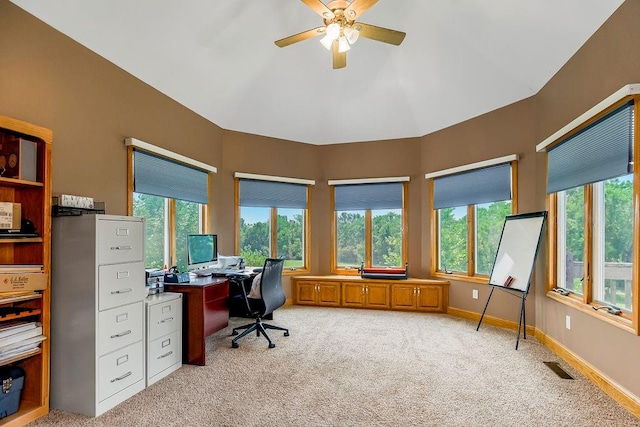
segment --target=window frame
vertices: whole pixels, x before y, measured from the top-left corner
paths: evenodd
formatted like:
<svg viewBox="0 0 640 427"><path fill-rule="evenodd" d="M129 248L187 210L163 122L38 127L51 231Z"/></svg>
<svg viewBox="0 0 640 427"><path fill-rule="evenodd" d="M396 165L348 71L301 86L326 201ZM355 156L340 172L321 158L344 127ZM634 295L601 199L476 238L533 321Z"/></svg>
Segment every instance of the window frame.
<svg viewBox="0 0 640 427"><path fill-rule="evenodd" d="M331 189L330 194L330 203L332 212L330 225L331 229L331 233L330 237L331 243L331 273L342 275L360 275L359 270L360 266L353 266L339 267L337 264L337 216L339 211L335 211L335 189L336 185L330 184ZM408 181L402 181L402 220L402 242L401 247L402 253L401 257L402 261L402 265L397 267L404 268L408 263ZM367 268L371 267L373 246L372 225L373 214L371 208L365 211L365 254L364 267ZM384 183L384 179L375 182ZM367 184L363 180L362 184Z"/></svg>
<svg viewBox="0 0 640 427"><path fill-rule="evenodd" d="M304 210L303 219L303 240L304 238L303 247L304 252L303 257L304 265L301 267L291 267L283 268L283 275L291 275L306 274L310 272L311 246L310 240L311 212L310 214L312 204L311 193L312 182L302 182L298 184L306 185L307 199L307 206ZM239 254L241 246L240 217L240 182L242 178L257 180L261 180L260 176L247 174L236 173L234 180L234 199L235 213L234 217L235 243L235 253ZM277 233L278 229L277 224L277 207L270 207L270 256L277 259L277 246L278 238ZM261 179L265 181L279 181L276 179ZM283 178L282 182L289 178Z"/></svg>
<svg viewBox="0 0 640 427"><path fill-rule="evenodd" d="M429 177L430 204L431 212L430 230L431 234L430 244L431 258L431 276L448 280L452 279L470 283L487 284L489 280L489 275L479 274L475 274L476 256L476 205L467 205L467 272L449 272L439 269L439 256L440 252L439 231L439 212L434 207L435 181L434 177ZM517 156L513 160L494 164L510 164L511 170L511 214L518 213L518 170L517 166L518 162ZM479 169L483 166L474 167L469 164L467 170Z"/></svg>
<svg viewBox="0 0 640 427"><path fill-rule="evenodd" d="M558 216L558 193L547 194L546 199L548 214L547 238L548 242L546 281L546 297L572 307L584 313L636 335L640 335L639 321L640 317L640 232L640 167L635 166L633 172L633 220L632 291L632 309L630 314L624 311L618 315L611 314L604 310L593 310L605 304L594 301L593 280L591 272L594 261L594 203L594 184L585 184L584 239L585 243L583 295L570 294L563 295L555 291L558 287L558 255L559 235L557 227ZM593 108L548 139L550 143L541 143L538 147L538 151L550 149L630 101L634 100L634 112L633 159L634 165L640 165L640 132L638 128L640 121L640 95L618 96L625 88L603 101L609 105L602 109L602 103ZM600 112L594 113L595 108ZM570 130L564 132L568 126Z"/></svg>
<svg viewBox="0 0 640 427"><path fill-rule="evenodd" d="M187 164L182 160L189 159L182 156L154 146L138 141L131 143L131 139L127 139L127 168L128 172L127 177L127 215L133 216L134 200L134 150L144 151L154 155L160 155L174 162L185 163L186 166L193 167L192 165ZM165 200L165 218L164 222L165 234L164 250L165 258L163 262L167 267L176 265L177 261L176 236L175 234L176 226L176 199L162 196L154 196L161 197ZM209 204L200 204L199 216L200 220L199 233L210 233L210 213ZM212 173L217 169L211 168L207 171L207 182L209 203L211 203ZM144 145L142 147L137 144Z"/></svg>

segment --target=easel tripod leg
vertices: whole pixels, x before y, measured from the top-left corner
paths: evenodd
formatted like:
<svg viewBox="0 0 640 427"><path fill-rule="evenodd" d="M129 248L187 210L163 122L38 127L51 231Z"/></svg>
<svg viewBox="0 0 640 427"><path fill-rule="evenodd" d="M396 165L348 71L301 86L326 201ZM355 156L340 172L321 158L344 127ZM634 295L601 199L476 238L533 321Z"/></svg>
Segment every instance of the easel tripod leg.
<svg viewBox="0 0 640 427"><path fill-rule="evenodd" d="M515 349L517 350L518 348L520 335L523 324L524 324L524 339L526 339L526 323L525 304L526 294L523 293L522 297L521 306L521 311L519 319L517 339Z"/></svg>
<svg viewBox="0 0 640 427"><path fill-rule="evenodd" d="M486 303L480 319L476 329L476 331L478 331L481 324L486 311L490 300L494 290L495 290L495 287L492 287L491 291Z"/></svg>

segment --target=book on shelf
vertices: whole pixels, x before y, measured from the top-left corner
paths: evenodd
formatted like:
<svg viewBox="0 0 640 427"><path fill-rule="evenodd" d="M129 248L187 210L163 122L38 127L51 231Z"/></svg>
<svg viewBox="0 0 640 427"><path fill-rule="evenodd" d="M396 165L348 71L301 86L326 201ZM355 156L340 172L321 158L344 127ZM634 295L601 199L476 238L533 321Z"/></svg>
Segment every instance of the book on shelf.
<svg viewBox="0 0 640 427"><path fill-rule="evenodd" d="M35 327L0 338L0 349L7 346L24 340L42 335L42 325L38 322Z"/></svg>
<svg viewBox="0 0 640 427"><path fill-rule="evenodd" d="M9 336L36 328L37 326L35 321L31 322L19 321L10 321L5 323L0 324L0 339Z"/></svg>
<svg viewBox="0 0 640 427"><path fill-rule="evenodd" d="M4 356L10 355L35 348L37 348L40 344L40 343L46 339L46 337L42 335L32 337L0 348L0 358Z"/></svg>
<svg viewBox="0 0 640 427"><path fill-rule="evenodd" d="M0 273L5 273L26 272L42 272L44 266L41 264L0 264Z"/></svg>

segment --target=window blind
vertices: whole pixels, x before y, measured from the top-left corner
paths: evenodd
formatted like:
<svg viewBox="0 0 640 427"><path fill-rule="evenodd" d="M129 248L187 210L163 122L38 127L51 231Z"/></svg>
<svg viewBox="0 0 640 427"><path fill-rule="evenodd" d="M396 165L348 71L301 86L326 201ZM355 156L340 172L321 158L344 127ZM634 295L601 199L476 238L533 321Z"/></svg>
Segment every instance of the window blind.
<svg viewBox="0 0 640 427"><path fill-rule="evenodd" d="M434 209L439 209L508 200L511 200L511 163L506 163L498 165L464 172L440 177L434 179Z"/></svg>
<svg viewBox="0 0 640 427"><path fill-rule="evenodd" d="M306 209L308 204L307 199L307 185L268 181L244 179L240 179L239 186L239 202L240 206L253 207L265 207L288 208Z"/></svg>
<svg viewBox="0 0 640 427"><path fill-rule="evenodd" d="M403 184L399 182L391 183L361 184L338 185L334 186L334 209L338 211L386 209L402 209L403 189Z"/></svg>
<svg viewBox="0 0 640 427"><path fill-rule="evenodd" d="M633 131L634 113L633 102L629 102L577 133L571 136L549 150L548 155L548 170L547 193L552 193L632 173L633 147Z"/></svg>
<svg viewBox="0 0 640 427"><path fill-rule="evenodd" d="M208 173L186 165L136 149L134 153L134 192L204 204L208 204Z"/></svg>

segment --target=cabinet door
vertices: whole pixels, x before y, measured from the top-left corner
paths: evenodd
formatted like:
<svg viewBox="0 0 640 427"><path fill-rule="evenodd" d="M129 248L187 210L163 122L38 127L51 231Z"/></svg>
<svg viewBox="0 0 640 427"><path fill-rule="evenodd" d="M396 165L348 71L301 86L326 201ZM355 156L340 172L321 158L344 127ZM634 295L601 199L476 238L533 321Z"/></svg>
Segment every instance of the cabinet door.
<svg viewBox="0 0 640 427"><path fill-rule="evenodd" d="M296 304L300 304L315 305L316 303L317 291L316 293L317 286L317 282L307 281L297 281L296 284Z"/></svg>
<svg viewBox="0 0 640 427"><path fill-rule="evenodd" d="M364 299L365 288L362 283L354 283L342 282L342 306L353 307L360 307L364 306Z"/></svg>
<svg viewBox="0 0 640 427"><path fill-rule="evenodd" d="M365 283L365 303L366 307L375 308L390 308L389 285L385 283Z"/></svg>
<svg viewBox="0 0 640 427"><path fill-rule="evenodd" d="M443 287L435 285L418 285L417 308L424 311L444 311L443 302Z"/></svg>
<svg viewBox="0 0 640 427"><path fill-rule="evenodd" d="M412 310L416 308L416 298L417 290L415 285L392 285L392 309L408 310Z"/></svg>
<svg viewBox="0 0 640 427"><path fill-rule="evenodd" d="M340 306L340 282L319 282L317 290L317 303L321 305L328 306Z"/></svg>

